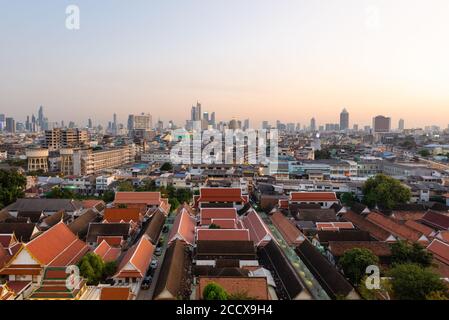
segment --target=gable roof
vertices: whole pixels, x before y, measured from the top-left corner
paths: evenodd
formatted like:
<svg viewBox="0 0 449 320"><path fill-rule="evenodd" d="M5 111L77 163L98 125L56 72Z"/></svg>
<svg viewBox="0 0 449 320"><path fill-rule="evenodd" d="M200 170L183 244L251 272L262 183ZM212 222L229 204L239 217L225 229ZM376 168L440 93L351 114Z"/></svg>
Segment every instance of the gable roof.
<svg viewBox="0 0 449 320"><path fill-rule="evenodd" d="M200 224L203 225L207 225L211 224L211 220L214 219L237 219L237 210L234 208L201 208L199 213L200 217Z"/></svg>
<svg viewBox="0 0 449 320"><path fill-rule="evenodd" d="M420 221L432 227L436 228L440 230L449 230L449 216L439 213L432 211L428 211L421 219Z"/></svg>
<svg viewBox="0 0 449 320"><path fill-rule="evenodd" d="M266 245L273 238L270 231L259 215L255 210L253 210L242 218L242 222L245 228L249 230L250 235L250 239L253 241L256 246Z"/></svg>
<svg viewBox="0 0 449 320"><path fill-rule="evenodd" d="M89 225L87 237L87 242L91 243L95 243L98 241L98 237L105 236L120 236L124 238L122 239L127 239L129 234L130 228L130 223L90 223Z"/></svg>
<svg viewBox="0 0 449 320"><path fill-rule="evenodd" d="M152 216L147 228L146 227L145 233L148 237L150 241L154 244L157 242L164 225L166 220L166 216L161 212L157 210Z"/></svg>
<svg viewBox="0 0 449 320"><path fill-rule="evenodd" d="M296 226L296 225L280 212L276 212L270 217L273 223L277 228L284 238L289 245L296 245L301 243L305 240L305 236L302 233Z"/></svg>
<svg viewBox="0 0 449 320"><path fill-rule="evenodd" d="M127 222L138 222L142 220L142 216L139 208L106 208L104 211L104 217L103 217L108 223Z"/></svg>
<svg viewBox="0 0 449 320"><path fill-rule="evenodd" d="M379 241L386 241L392 238L392 234L386 230L373 223L361 216L351 211L343 213L343 218L353 223L358 229L369 232L371 236Z"/></svg>
<svg viewBox="0 0 449 320"><path fill-rule="evenodd" d="M255 249L253 241L214 241L202 240L197 242L196 251L197 257L219 257L222 259L233 259L252 260L257 258Z"/></svg>
<svg viewBox="0 0 449 320"><path fill-rule="evenodd" d="M56 213L43 219L40 225L40 228L43 229L49 228L61 221L67 221L70 217L70 216L66 214L64 210L61 210Z"/></svg>
<svg viewBox="0 0 449 320"><path fill-rule="evenodd" d="M257 300L269 300L267 280L265 277L214 277L200 276L198 279L198 284L197 291L199 299L203 299L203 292L206 286L211 283L216 283L222 287L228 294L239 294L243 293L252 299Z"/></svg>
<svg viewBox="0 0 449 320"><path fill-rule="evenodd" d="M316 279L331 298L335 299L340 296L347 297L355 290L349 283L327 259L308 241L305 241L295 249L295 250L298 255L314 276Z"/></svg>
<svg viewBox="0 0 449 320"><path fill-rule="evenodd" d="M290 195L290 201L299 202L325 202L338 201L335 192L291 192Z"/></svg>
<svg viewBox="0 0 449 320"><path fill-rule="evenodd" d="M104 201L102 200L83 200L82 202L83 208L88 209L95 209L99 212L103 211L105 209L106 205Z"/></svg>
<svg viewBox="0 0 449 320"><path fill-rule="evenodd" d="M182 209L176 217L172 228L170 234L169 238L169 242L173 242L177 239L181 240L190 245L193 245L195 241L195 232L196 222L195 218L191 216L186 209Z"/></svg>
<svg viewBox="0 0 449 320"><path fill-rule="evenodd" d="M87 234L89 226L90 223L96 221L98 218L98 213L91 209L90 209L86 211L72 222L68 225L69 229L75 234L77 234L80 238L84 238Z"/></svg>
<svg viewBox="0 0 449 320"><path fill-rule="evenodd" d="M24 199L19 199L14 203L5 208L10 212L12 211L23 212L57 212L63 210L66 212L72 212L80 210L82 207L82 202L80 201L69 199L51 199L29 198Z"/></svg>
<svg viewBox="0 0 449 320"><path fill-rule="evenodd" d="M130 287L125 287L109 286L107 287L101 287L100 297L99 300L107 301L122 300L130 300L135 296L132 292Z"/></svg>
<svg viewBox="0 0 449 320"><path fill-rule="evenodd" d="M406 220L404 224L405 225L410 228L415 230L427 236L427 237L432 236L435 232L435 230L429 227L414 220Z"/></svg>
<svg viewBox="0 0 449 320"><path fill-rule="evenodd" d="M332 254L333 256L338 257L342 256L346 251L356 248L361 248L370 250L373 254L379 257L391 257L391 248L389 244L385 242L373 241L330 241L329 244L328 249Z"/></svg>
<svg viewBox="0 0 449 320"><path fill-rule="evenodd" d="M245 229L197 229L197 241L250 241L249 230Z"/></svg>
<svg viewBox="0 0 449 320"><path fill-rule="evenodd" d="M134 278L144 278L147 270L151 262L153 254L155 247L148 239L144 234L137 244L130 248L123 258L118 267L116 275L114 275L114 278L125 278L129 277Z"/></svg>
<svg viewBox="0 0 449 320"><path fill-rule="evenodd" d="M337 231L341 229L345 229L348 230L353 229L355 228L353 224L350 222L317 222L316 225L316 229L319 230L332 230Z"/></svg>
<svg viewBox="0 0 449 320"><path fill-rule="evenodd" d="M160 192L116 192L115 197L114 204L133 204L154 205L160 205L161 201L161 196Z"/></svg>
<svg viewBox="0 0 449 320"><path fill-rule="evenodd" d="M168 247L161 267L159 276L156 285L153 298L156 300L165 299L177 299L181 294L181 290L184 278L187 270L185 270L186 254L186 244L179 240L177 240Z"/></svg>
<svg viewBox="0 0 449 320"><path fill-rule="evenodd" d="M121 249L119 248L115 248L110 246L106 240L103 240L100 244L93 252L99 256L106 262L116 261L119 257L121 253Z"/></svg>
<svg viewBox="0 0 449 320"><path fill-rule="evenodd" d="M372 240L370 235L368 231L352 230L343 230L335 231L321 230L317 232L316 236L320 243L327 243L331 241L370 241Z"/></svg>
<svg viewBox="0 0 449 320"><path fill-rule="evenodd" d="M0 223L0 234L14 234L18 241L25 242L29 242L32 237L35 230L35 224L29 223Z"/></svg>
<svg viewBox="0 0 449 320"><path fill-rule="evenodd" d="M427 250L431 252L434 256L437 259L448 265L449 265L449 244L441 241L435 238L427 248Z"/></svg>
<svg viewBox="0 0 449 320"><path fill-rule="evenodd" d="M200 195L197 199L196 203L203 202L240 202L247 203L247 197L242 196L242 190L239 188L200 188Z"/></svg>
<svg viewBox="0 0 449 320"><path fill-rule="evenodd" d="M70 230L63 222L60 222L25 245L25 247L31 254L35 258L42 264L48 266L66 266L72 264L76 264L88 250L88 246L75 235Z"/></svg>
<svg viewBox="0 0 449 320"><path fill-rule="evenodd" d="M265 246L259 248L259 255L264 262L267 268L276 278L280 280L280 284L284 288L289 299L294 300L301 296L310 296L306 289L304 287L299 276L291 264L289 260L273 239Z"/></svg>
<svg viewBox="0 0 449 320"><path fill-rule="evenodd" d="M402 239L407 240L414 242L423 241L428 241L427 237L425 237L422 233L408 227L409 226L399 224L394 220L385 216L382 214L375 212L371 212L366 219L377 225L398 237Z"/></svg>
<svg viewBox="0 0 449 320"><path fill-rule="evenodd" d="M297 220L309 221L318 222L335 222L337 221L337 217L335 211L331 209L299 209L298 213L296 216Z"/></svg>

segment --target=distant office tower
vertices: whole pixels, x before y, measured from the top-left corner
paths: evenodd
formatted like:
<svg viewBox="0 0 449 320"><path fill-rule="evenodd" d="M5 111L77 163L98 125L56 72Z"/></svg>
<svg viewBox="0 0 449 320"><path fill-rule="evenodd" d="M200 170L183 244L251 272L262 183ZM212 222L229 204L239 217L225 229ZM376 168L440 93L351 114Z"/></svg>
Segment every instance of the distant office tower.
<svg viewBox="0 0 449 320"><path fill-rule="evenodd" d="M299 131L297 132L301 131L301 125L302 124L298 123L296 125L296 131Z"/></svg>
<svg viewBox="0 0 449 320"><path fill-rule="evenodd" d="M373 120L373 128L375 133L386 133L390 131L391 127L391 118L383 116L379 115L381 116L376 116Z"/></svg>
<svg viewBox="0 0 449 320"><path fill-rule="evenodd" d="M210 119L209 118L209 113L208 112L204 112L203 115L203 119L209 124Z"/></svg>
<svg viewBox="0 0 449 320"><path fill-rule="evenodd" d="M164 127L163 121L159 120L157 124L157 129L160 131L162 131Z"/></svg>
<svg viewBox="0 0 449 320"><path fill-rule="evenodd" d="M246 130L250 129L250 121L249 119L245 119L244 122L244 124L243 129Z"/></svg>
<svg viewBox="0 0 449 320"><path fill-rule="evenodd" d="M403 131L405 128L405 123L404 119L400 119L399 122L398 127L399 131Z"/></svg>
<svg viewBox="0 0 449 320"><path fill-rule="evenodd" d="M241 129L242 127L241 121L239 121L234 119L230 121L229 124L228 128L232 130L234 130Z"/></svg>
<svg viewBox="0 0 449 320"><path fill-rule="evenodd" d="M293 123L287 123L286 128L287 131L291 133L295 131L295 124Z"/></svg>
<svg viewBox="0 0 449 320"><path fill-rule="evenodd" d="M262 124L262 129L268 130L270 127L269 122L267 121L263 121Z"/></svg>
<svg viewBox="0 0 449 320"><path fill-rule="evenodd" d="M45 124L44 123L45 120L44 115L43 106L40 106L38 112L38 119L37 117L38 124L41 129L43 129Z"/></svg>
<svg viewBox="0 0 449 320"><path fill-rule="evenodd" d="M128 122L128 130L132 131L133 130L151 130L152 126L152 117L150 114L146 114L142 113L141 115L129 115Z"/></svg>
<svg viewBox="0 0 449 320"><path fill-rule="evenodd" d="M310 122L310 130L312 131L316 131L316 122L315 118L312 118Z"/></svg>
<svg viewBox="0 0 449 320"><path fill-rule="evenodd" d="M359 131L359 127L358 124L354 124L353 127L353 131Z"/></svg>
<svg viewBox="0 0 449 320"><path fill-rule="evenodd" d="M0 131L6 130L5 129L6 125L6 118L4 114L0 114Z"/></svg>
<svg viewBox="0 0 449 320"><path fill-rule="evenodd" d="M90 129L92 129L93 128L92 119L89 118L88 121L88 125L86 126Z"/></svg>
<svg viewBox="0 0 449 320"><path fill-rule="evenodd" d="M215 112L213 112L212 111L210 120L210 124L214 129L216 125L216 116Z"/></svg>
<svg viewBox="0 0 449 320"><path fill-rule="evenodd" d="M194 121L201 121L202 119L201 105L198 101L196 105L197 106L192 106L191 115L191 120Z"/></svg>
<svg viewBox="0 0 449 320"><path fill-rule="evenodd" d="M345 109L340 113L340 130L344 131L349 129L349 114L345 107Z"/></svg>
<svg viewBox="0 0 449 320"><path fill-rule="evenodd" d="M16 129L16 127L15 120L13 118L9 117L8 116L5 120L5 128L6 132L11 133L15 133Z"/></svg>

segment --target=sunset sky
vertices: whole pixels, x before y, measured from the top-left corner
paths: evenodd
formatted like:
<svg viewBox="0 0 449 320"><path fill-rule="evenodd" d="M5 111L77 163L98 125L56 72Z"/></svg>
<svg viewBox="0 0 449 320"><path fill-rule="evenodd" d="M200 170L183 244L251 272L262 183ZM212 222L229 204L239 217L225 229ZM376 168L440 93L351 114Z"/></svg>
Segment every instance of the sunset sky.
<svg viewBox="0 0 449 320"><path fill-rule="evenodd" d="M346 106L351 115L351 123L370 124L373 116L380 114L391 116L394 128L400 118L405 118L407 127L435 124L446 127L449 123L449 0L134 0L130 1L116 0L0 0L0 112L24 122L26 115L37 112L38 105L43 105L50 121L73 120L84 125L89 117L103 124L112 119L114 111L124 124L129 113L150 112L155 119L172 120L179 124L190 116L190 106L200 100L205 111L216 111L218 120L250 118L254 127L263 120L307 123L315 116L318 123L337 122L340 111ZM65 28L65 9L71 3L80 7L81 30L71 31Z"/></svg>

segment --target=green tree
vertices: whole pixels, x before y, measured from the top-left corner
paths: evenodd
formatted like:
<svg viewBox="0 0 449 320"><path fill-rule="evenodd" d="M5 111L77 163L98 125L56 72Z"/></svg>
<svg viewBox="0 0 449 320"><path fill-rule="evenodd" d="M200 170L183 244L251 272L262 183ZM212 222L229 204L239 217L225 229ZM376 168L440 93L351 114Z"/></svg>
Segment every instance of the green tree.
<svg viewBox="0 0 449 320"><path fill-rule="evenodd" d="M351 206L356 202L357 202L357 199L354 194L350 192L346 192L341 195L341 201L344 205Z"/></svg>
<svg viewBox="0 0 449 320"><path fill-rule="evenodd" d="M315 159L316 160L332 159L331 158L331 154L329 150L325 149L321 150L315 150L315 155L314 153Z"/></svg>
<svg viewBox="0 0 449 320"><path fill-rule="evenodd" d="M430 151L426 149L423 149L418 152L421 157L429 157L431 155Z"/></svg>
<svg viewBox="0 0 449 320"><path fill-rule="evenodd" d="M118 266L116 261L111 261L109 262L105 262L103 270L103 278L106 279L113 276L116 272Z"/></svg>
<svg viewBox="0 0 449 320"><path fill-rule="evenodd" d="M388 176L380 174L367 180L363 187L364 201L370 208L374 208L376 205L382 209L392 209L397 205L407 203L411 197L411 193L410 189L402 185L400 181Z"/></svg>
<svg viewBox="0 0 449 320"><path fill-rule="evenodd" d="M171 210L173 210L177 209L180 205L179 201L175 198L169 198L169 203L171 207Z"/></svg>
<svg viewBox="0 0 449 320"><path fill-rule="evenodd" d="M221 227L217 225L212 223L212 224L209 225L209 229L221 229Z"/></svg>
<svg viewBox="0 0 449 320"><path fill-rule="evenodd" d="M433 258L432 253L428 252L425 248L418 243L409 244L405 241L400 241L391 245L392 259L392 263L397 264L401 264L414 263L419 265L424 268L431 266Z"/></svg>
<svg viewBox="0 0 449 320"><path fill-rule="evenodd" d="M392 279L390 280L394 298L400 300L424 300L435 292L439 292L447 297L448 291L446 284L441 280L439 276L430 271L415 264L401 264L395 266L390 270L389 275Z"/></svg>
<svg viewBox="0 0 449 320"><path fill-rule="evenodd" d="M173 165L171 163L167 162L163 164L160 169L162 171L172 171L173 169Z"/></svg>
<svg viewBox="0 0 449 320"><path fill-rule="evenodd" d="M105 203L109 203L114 201L115 197L115 193L113 192L114 191L108 190L104 192L102 198Z"/></svg>
<svg viewBox="0 0 449 320"><path fill-rule="evenodd" d="M3 206L7 206L15 202L18 198L22 198L24 196L24 192L26 185L26 180L25 176L14 170L0 170L0 204L3 208Z"/></svg>
<svg viewBox="0 0 449 320"><path fill-rule="evenodd" d="M427 295L426 296L426 300L449 300L449 297L447 293L440 291L434 291Z"/></svg>
<svg viewBox="0 0 449 320"><path fill-rule="evenodd" d="M206 300L228 300L229 295L227 293L221 286L216 283L212 282L211 282L204 288L203 293L203 299Z"/></svg>
<svg viewBox="0 0 449 320"><path fill-rule="evenodd" d="M83 257L79 263L80 275L87 279L89 285L97 285L100 281L104 279L105 264L101 257L93 253L88 253Z"/></svg>
<svg viewBox="0 0 449 320"><path fill-rule="evenodd" d="M73 199L77 198L77 195L72 191L68 189L58 187L54 187L50 192L46 194L46 198L51 199Z"/></svg>
<svg viewBox="0 0 449 320"><path fill-rule="evenodd" d="M134 188L131 182L129 181L122 181L118 186L118 191L123 192L133 192L134 190Z"/></svg>
<svg viewBox="0 0 449 320"><path fill-rule="evenodd" d="M345 252L339 260L339 266L343 269L344 273L354 285L358 285L363 277L366 275L366 268L371 265L378 265L379 261L378 257L369 250L364 248L355 248Z"/></svg>

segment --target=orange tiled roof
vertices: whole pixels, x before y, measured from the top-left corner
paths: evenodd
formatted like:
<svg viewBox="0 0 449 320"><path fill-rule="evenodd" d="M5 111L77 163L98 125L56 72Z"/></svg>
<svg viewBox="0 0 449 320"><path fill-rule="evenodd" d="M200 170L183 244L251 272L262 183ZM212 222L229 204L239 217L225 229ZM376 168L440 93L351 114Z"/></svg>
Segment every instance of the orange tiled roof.
<svg viewBox="0 0 449 320"><path fill-rule="evenodd" d="M432 235L435 231L431 228L420 223L414 220L407 220L405 223L406 226L415 230L427 236L428 237Z"/></svg>
<svg viewBox="0 0 449 320"><path fill-rule="evenodd" d="M200 213L201 225L207 225L211 224L211 220L214 219L237 219L237 210L234 208L201 208Z"/></svg>
<svg viewBox="0 0 449 320"><path fill-rule="evenodd" d="M276 212L271 218L272 221L289 245L299 245L305 240L305 236L301 232L291 221L280 212Z"/></svg>
<svg viewBox="0 0 449 320"><path fill-rule="evenodd" d="M292 201L303 202L319 202L324 201L322 202L331 201L338 201L338 200L335 193L333 192L291 192L290 196L290 200Z"/></svg>
<svg viewBox="0 0 449 320"><path fill-rule="evenodd" d="M100 244L94 251L94 253L98 255L106 262L116 261L120 255L121 253L121 249L112 247L104 240L100 243Z"/></svg>
<svg viewBox="0 0 449 320"><path fill-rule="evenodd" d="M200 241L250 241L249 230L245 229L197 229L197 240Z"/></svg>
<svg viewBox="0 0 449 320"><path fill-rule="evenodd" d="M242 190L239 188L200 188L200 195L197 202L247 202L247 198L242 196Z"/></svg>
<svg viewBox="0 0 449 320"><path fill-rule="evenodd" d="M427 241L426 237L420 232L413 229L405 225L401 225L394 220L387 217L379 213L375 212L371 212L366 219L371 222L388 231L402 239L414 242L422 241L425 242Z"/></svg>
<svg viewBox="0 0 449 320"><path fill-rule="evenodd" d="M317 222L316 224L316 228L319 230L337 230L337 231L341 229L353 229L355 228L353 224L350 222L326 222L328 223L321 222Z"/></svg>
<svg viewBox="0 0 449 320"><path fill-rule="evenodd" d="M77 238L63 222L60 222L25 245L26 248L31 254L35 258L43 265L60 266L64 266L72 264L76 264L83 255L89 251L88 247L84 242Z"/></svg>
<svg viewBox="0 0 449 320"><path fill-rule="evenodd" d="M103 205L105 205L104 201L100 200L83 200L82 202L83 208L87 209L88 208L93 208L100 204Z"/></svg>
<svg viewBox="0 0 449 320"><path fill-rule="evenodd" d="M151 262L153 254L155 248L153 244L149 241L146 235L144 235L137 244L130 248L121 262L118 268L118 270L114 278L135 277L139 278L143 278ZM129 266L132 266L133 269L130 269Z"/></svg>
<svg viewBox="0 0 449 320"><path fill-rule="evenodd" d="M256 211L253 211L243 218L242 220L244 227L248 229L250 233L250 238L256 246L264 245L271 241L272 237L271 233L266 225L262 220Z"/></svg>
<svg viewBox="0 0 449 320"><path fill-rule="evenodd" d="M101 290L100 296L100 300L130 300L133 296L133 295L129 287L118 287L113 286L109 287L102 287Z"/></svg>
<svg viewBox="0 0 449 320"><path fill-rule="evenodd" d="M449 231L448 231L444 230L446 231L441 231L435 236L439 239L447 243L449 243Z"/></svg>
<svg viewBox="0 0 449 320"><path fill-rule="evenodd" d="M256 300L269 300L267 280L265 277L199 277L198 292L198 299L202 299L202 294L205 288L209 283L214 282L223 287L226 292L230 294L240 294L244 293L249 297Z"/></svg>
<svg viewBox="0 0 449 320"><path fill-rule="evenodd" d="M170 233L169 242L173 242L177 239L179 239L190 245L193 245L195 241L195 233L196 221L194 217L190 216L187 210L183 208L180 212L176 217L175 221Z"/></svg>
<svg viewBox="0 0 449 320"><path fill-rule="evenodd" d="M161 196L160 192L116 192L115 197L114 204L136 204L155 205L159 205L161 201Z"/></svg>
<svg viewBox="0 0 449 320"><path fill-rule="evenodd" d="M449 265L449 244L448 244L436 239L434 239L431 244L427 247L427 250L431 252L434 256L435 258L448 265Z"/></svg>
<svg viewBox="0 0 449 320"><path fill-rule="evenodd" d="M142 220L142 216L139 208L106 208L104 211L104 220L105 220L109 223L117 223L122 221L126 222L135 221L133 222L138 222Z"/></svg>

